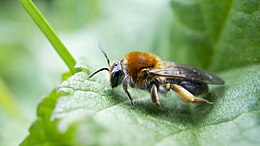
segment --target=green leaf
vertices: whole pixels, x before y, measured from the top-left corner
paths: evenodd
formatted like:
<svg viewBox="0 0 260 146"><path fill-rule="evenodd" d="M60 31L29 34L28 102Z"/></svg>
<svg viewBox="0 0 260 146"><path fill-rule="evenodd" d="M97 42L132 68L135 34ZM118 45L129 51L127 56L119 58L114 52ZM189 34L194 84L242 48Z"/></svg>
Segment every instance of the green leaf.
<svg viewBox="0 0 260 146"><path fill-rule="evenodd" d="M65 145L72 144L71 139L72 136L70 130L67 130L66 133L60 133L57 128L56 126L57 122L56 120L50 121L51 114L53 109L55 106L56 101L59 96L56 94L56 90L55 90L41 102L38 108L37 114L38 118L31 127L30 129L30 133L35 133L24 140L23 145L40 145L38 144L45 145L51 145L49 144L56 145Z"/></svg>
<svg viewBox="0 0 260 146"><path fill-rule="evenodd" d="M205 0L189 1L172 0L172 5L174 13L174 21L172 27L172 39L171 43L174 49L175 50L168 54L168 58L172 60L173 59L183 63L199 66L217 71L240 67L250 64L255 64L260 62L260 48L259 50L260 42L260 18L259 20L260 13L259 9L260 1L256 0L250 0L246 1L242 0L238 0L234 1L230 0L217 0L209 1Z"/></svg>
<svg viewBox="0 0 260 146"><path fill-rule="evenodd" d="M38 114L39 118L31 128L29 137L25 141L24 145L31 144L37 144L39 140L47 144L51 144L58 141L52 137L58 137L62 134L67 134L71 136L70 139L66 138L58 138L65 144L71 144L71 138L76 144L89 145L97 144L104 145L140 145L144 144L149 145L159 144L166 145L186 145L191 144L206 145L210 142L213 145L221 145L225 144L234 145L241 143L248 145L256 145L259 141L256 134L260 129L259 123L260 113L260 105L259 94L260 88L256 88L260 83L259 65L255 65L231 71L225 72L221 74L226 82L225 87L213 88L208 99L214 102L213 106L200 104L196 105L191 105L182 103L173 95L166 98L161 96L160 100L163 107L167 111L161 111L154 107L151 102L148 94L133 94L136 101L135 107L131 107L123 91L119 89L115 91L106 86L107 81L101 81L89 80L87 74L82 72L76 74L60 85L58 91L66 94L59 97L55 108L52 112L57 95L54 93L43 101L39 106ZM40 136L38 131L48 131L54 129L58 130L45 133ZM49 127L45 125L51 125L54 127ZM50 121L51 118L56 121Z"/></svg>

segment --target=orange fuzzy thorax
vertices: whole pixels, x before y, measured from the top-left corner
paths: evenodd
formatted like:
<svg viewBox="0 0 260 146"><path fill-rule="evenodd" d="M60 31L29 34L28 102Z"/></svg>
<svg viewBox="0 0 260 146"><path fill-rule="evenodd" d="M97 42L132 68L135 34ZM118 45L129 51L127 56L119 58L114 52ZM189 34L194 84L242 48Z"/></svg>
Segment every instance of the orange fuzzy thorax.
<svg viewBox="0 0 260 146"><path fill-rule="evenodd" d="M144 73L140 70L144 69L153 68L158 68L161 66L161 62L159 58L156 56L152 54L144 52L130 52L130 53L126 55L124 59L126 63L126 70L128 71L129 77L130 75L135 83L136 83L140 82L143 78Z"/></svg>

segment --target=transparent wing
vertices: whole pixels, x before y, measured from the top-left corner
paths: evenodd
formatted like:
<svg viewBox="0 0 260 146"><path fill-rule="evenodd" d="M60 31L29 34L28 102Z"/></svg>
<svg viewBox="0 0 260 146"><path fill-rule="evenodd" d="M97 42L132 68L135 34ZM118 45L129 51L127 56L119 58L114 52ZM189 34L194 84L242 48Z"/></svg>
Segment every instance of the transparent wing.
<svg viewBox="0 0 260 146"><path fill-rule="evenodd" d="M225 83L224 82L222 79L215 75L202 70L197 68L184 65L175 63L176 62L168 62L164 61L162 67L160 68L153 68L149 70L149 72L151 75L168 78L185 79L201 83L212 84L217 84L221 85Z"/></svg>

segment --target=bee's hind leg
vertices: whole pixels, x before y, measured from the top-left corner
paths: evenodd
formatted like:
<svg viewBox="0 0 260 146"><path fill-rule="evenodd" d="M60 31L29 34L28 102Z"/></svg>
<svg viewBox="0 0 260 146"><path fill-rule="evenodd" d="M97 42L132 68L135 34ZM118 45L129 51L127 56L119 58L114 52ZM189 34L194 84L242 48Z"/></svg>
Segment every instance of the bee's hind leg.
<svg viewBox="0 0 260 146"><path fill-rule="evenodd" d="M161 107L158 96L157 89L156 85L153 85L150 91L151 99L154 105L158 107Z"/></svg>
<svg viewBox="0 0 260 146"><path fill-rule="evenodd" d="M212 104L214 103L210 102L207 100L200 98L194 97L193 94L192 94L187 90L181 86L174 84L173 83L172 88L178 96L181 99L185 102L190 102L203 103L208 104Z"/></svg>

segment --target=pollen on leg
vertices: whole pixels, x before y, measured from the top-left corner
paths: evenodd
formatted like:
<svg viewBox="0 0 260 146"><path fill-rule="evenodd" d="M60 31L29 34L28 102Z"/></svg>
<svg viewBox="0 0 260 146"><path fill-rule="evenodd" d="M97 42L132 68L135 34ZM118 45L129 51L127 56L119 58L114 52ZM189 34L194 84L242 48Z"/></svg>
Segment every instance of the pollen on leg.
<svg viewBox="0 0 260 146"><path fill-rule="evenodd" d="M189 91L184 88L178 85L174 84L173 85L173 89L180 99L184 101L185 102L189 102L200 103L213 104L213 103L201 98L194 97Z"/></svg>

